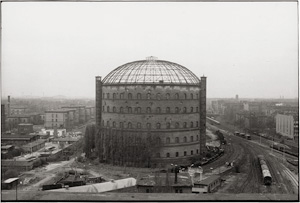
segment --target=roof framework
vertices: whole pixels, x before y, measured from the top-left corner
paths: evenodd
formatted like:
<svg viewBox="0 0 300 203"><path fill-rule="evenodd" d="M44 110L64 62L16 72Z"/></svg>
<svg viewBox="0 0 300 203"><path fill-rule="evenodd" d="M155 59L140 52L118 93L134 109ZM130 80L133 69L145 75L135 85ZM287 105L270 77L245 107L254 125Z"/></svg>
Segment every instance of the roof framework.
<svg viewBox="0 0 300 203"><path fill-rule="evenodd" d="M200 82L199 78L193 73L185 67L175 63L167 61L159 60L155 60L157 59L153 57L149 57L145 60L135 61L120 66L109 73L103 80L103 84L154 84L158 83L165 84L189 84L193 85L201 83Z"/></svg>

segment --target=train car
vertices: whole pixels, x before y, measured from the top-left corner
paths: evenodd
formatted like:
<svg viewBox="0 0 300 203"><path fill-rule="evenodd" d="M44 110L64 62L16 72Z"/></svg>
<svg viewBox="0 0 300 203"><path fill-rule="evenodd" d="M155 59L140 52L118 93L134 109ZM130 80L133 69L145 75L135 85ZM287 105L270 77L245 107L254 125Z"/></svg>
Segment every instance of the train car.
<svg viewBox="0 0 300 203"><path fill-rule="evenodd" d="M220 122L216 120L212 119L214 118L206 117L208 122L213 125L215 124L216 125L220 125Z"/></svg>
<svg viewBox="0 0 300 203"><path fill-rule="evenodd" d="M269 146L274 149L288 154L294 156L298 157L299 155L299 153L295 151L291 150L291 148L286 145L281 144L277 143L274 143Z"/></svg>
<svg viewBox="0 0 300 203"><path fill-rule="evenodd" d="M258 155L258 159L260 164L263 178L263 181L265 185L271 185L272 183L272 177L271 175L268 167L264 157L263 155Z"/></svg>
<svg viewBox="0 0 300 203"><path fill-rule="evenodd" d="M246 136L246 134L244 133L240 133L240 135L239 136L243 138L247 137Z"/></svg>
<svg viewBox="0 0 300 203"><path fill-rule="evenodd" d="M248 134L246 134L245 137L247 140L251 140L251 136Z"/></svg>
<svg viewBox="0 0 300 203"><path fill-rule="evenodd" d="M235 136L239 136L241 134L237 131L235 131L234 134Z"/></svg>
<svg viewBox="0 0 300 203"><path fill-rule="evenodd" d="M263 170L262 172L264 180L264 184L267 185L271 185L272 181L272 178L269 170Z"/></svg>

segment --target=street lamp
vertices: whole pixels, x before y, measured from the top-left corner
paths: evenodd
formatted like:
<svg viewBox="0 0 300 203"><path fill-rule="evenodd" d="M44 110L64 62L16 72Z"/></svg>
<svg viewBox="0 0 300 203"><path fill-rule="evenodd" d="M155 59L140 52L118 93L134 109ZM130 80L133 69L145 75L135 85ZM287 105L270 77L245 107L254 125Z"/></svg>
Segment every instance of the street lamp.
<svg viewBox="0 0 300 203"><path fill-rule="evenodd" d="M179 171L180 167L176 165L171 164L171 166L175 167L174 168L175 174L175 179L174 183L176 184L178 182L177 179L177 174Z"/></svg>

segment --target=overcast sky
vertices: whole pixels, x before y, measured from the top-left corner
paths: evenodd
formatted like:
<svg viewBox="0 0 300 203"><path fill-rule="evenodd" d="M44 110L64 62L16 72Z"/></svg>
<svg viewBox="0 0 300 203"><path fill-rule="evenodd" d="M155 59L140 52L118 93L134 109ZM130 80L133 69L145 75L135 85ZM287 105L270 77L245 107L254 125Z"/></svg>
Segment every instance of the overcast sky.
<svg viewBox="0 0 300 203"><path fill-rule="evenodd" d="M69 97L86 97L95 98L95 76L99 75L104 77L112 70L125 63L137 60L142 60L149 56L155 56L159 59L175 62L188 68L199 77L203 75L207 76L207 97L233 97L238 93L240 97L263 98L278 98L283 95L286 99L298 97L298 51L297 2L245 3L124 3L117 2L111 3L37 3L2 3L2 96L10 95L14 97L29 95L36 96L48 96L63 95Z"/></svg>

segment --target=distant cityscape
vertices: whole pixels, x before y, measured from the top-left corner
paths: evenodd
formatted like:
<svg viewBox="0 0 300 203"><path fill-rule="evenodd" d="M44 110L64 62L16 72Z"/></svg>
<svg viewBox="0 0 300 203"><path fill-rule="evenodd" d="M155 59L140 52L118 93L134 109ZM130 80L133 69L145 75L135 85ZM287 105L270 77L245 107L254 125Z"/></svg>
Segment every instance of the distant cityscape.
<svg viewBox="0 0 300 203"><path fill-rule="evenodd" d="M240 98L238 94L231 98L207 98L207 84L209 80L206 76L198 77L186 68L176 63L160 60L151 56L143 60L126 63L111 71L106 77L96 76L95 99L69 99L65 97L43 98L15 98L13 94L1 100L1 183L3 200L35 200L39 197L43 200L94 200L100 198L99 193L103 194L100 200L112 200L111 193L117 199L127 200L131 199L140 200L217 200L278 200L279 196L285 200L296 200L298 196L299 107L297 99L262 99ZM169 193L182 193L172 197Z"/></svg>

